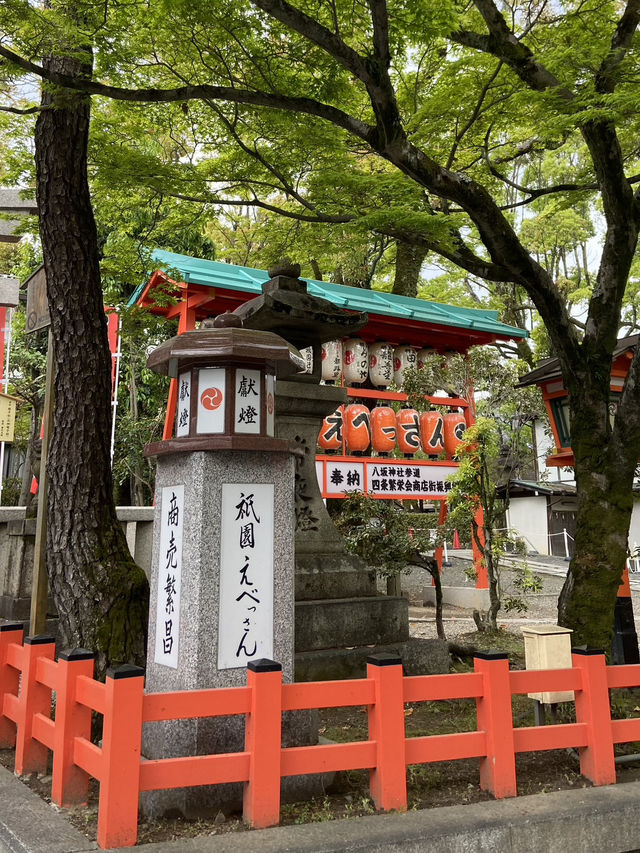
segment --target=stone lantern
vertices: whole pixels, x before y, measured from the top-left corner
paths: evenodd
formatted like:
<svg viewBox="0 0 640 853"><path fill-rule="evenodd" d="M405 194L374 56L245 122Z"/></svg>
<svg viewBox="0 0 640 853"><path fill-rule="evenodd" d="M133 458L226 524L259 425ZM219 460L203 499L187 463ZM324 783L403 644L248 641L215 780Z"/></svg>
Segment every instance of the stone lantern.
<svg viewBox="0 0 640 853"><path fill-rule="evenodd" d="M293 442L274 436L274 377L304 370L304 362L298 351L274 333L243 329L240 317L224 315L196 330L171 339L153 351L147 362L152 369L179 379L177 437L146 446L145 453L157 457L156 491L146 688L148 693L245 685L247 662L264 657L280 662L285 682L293 680L294 656L294 549L295 527L294 492L294 456L300 452ZM144 752L148 759L227 752L243 748L242 723L238 720L191 719L153 723L145 728ZM149 793L144 807L149 815L158 815L175 808L187 816L214 811L230 796L213 788L201 787ZM293 740L300 732L288 732Z"/></svg>
<svg viewBox="0 0 640 853"><path fill-rule="evenodd" d="M201 329L175 337L155 349L149 356L148 365L153 371L178 379L178 404L175 438L149 445L147 455L204 450L258 450L275 451L289 448L289 444L275 439L275 375L286 376L305 370L305 362L297 350L281 338L270 332L243 329L241 317L228 313L203 323Z"/></svg>

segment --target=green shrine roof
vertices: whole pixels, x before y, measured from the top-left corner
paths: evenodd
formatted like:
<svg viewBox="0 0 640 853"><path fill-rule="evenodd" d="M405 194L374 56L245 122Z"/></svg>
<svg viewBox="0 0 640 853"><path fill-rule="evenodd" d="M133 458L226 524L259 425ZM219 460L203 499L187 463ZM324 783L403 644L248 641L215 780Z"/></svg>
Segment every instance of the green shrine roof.
<svg viewBox="0 0 640 853"><path fill-rule="evenodd" d="M528 336L528 331L499 322L497 311L458 307L379 291L357 288L304 278L308 285L308 293L323 298L342 308L367 312L372 315L431 325L447 326L507 338L523 338ZM152 255L159 268L168 273L169 277L186 283L246 293L248 298L261 294L262 283L270 279L267 271L186 256L162 250L155 250ZM135 305L148 287L146 282L138 287L129 301L128 306Z"/></svg>

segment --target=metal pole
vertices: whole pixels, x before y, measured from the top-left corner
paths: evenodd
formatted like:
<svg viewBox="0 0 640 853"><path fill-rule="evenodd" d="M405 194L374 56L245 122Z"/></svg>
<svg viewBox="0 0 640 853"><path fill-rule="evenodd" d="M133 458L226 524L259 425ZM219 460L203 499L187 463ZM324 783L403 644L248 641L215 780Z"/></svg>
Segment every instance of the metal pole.
<svg viewBox="0 0 640 853"><path fill-rule="evenodd" d="M452 565L448 558L448 553L446 541L443 541L444 557L442 566L449 567Z"/></svg>
<svg viewBox="0 0 640 853"><path fill-rule="evenodd" d="M30 632L32 636L45 633L46 627L48 589L46 566L46 539L48 492L47 459L53 412L53 341L51 329L49 327L46 372L45 398L43 415L44 425L38 485L38 505L37 509L30 619Z"/></svg>

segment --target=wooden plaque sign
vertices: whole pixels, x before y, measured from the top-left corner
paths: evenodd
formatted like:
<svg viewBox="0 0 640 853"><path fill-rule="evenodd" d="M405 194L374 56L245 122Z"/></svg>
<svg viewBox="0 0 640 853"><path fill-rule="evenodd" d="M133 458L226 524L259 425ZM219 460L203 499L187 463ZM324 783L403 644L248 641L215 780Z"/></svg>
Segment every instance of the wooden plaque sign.
<svg viewBox="0 0 640 853"><path fill-rule="evenodd" d="M49 327L50 323L50 318L47 297L46 279L43 265L27 280L26 333L31 333Z"/></svg>

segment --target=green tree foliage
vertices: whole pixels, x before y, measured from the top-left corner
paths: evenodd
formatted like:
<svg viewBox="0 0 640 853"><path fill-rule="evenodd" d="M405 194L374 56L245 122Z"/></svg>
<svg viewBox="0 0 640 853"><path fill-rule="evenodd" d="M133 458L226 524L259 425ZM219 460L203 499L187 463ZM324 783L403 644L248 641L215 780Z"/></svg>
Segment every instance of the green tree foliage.
<svg viewBox="0 0 640 853"><path fill-rule="evenodd" d="M459 461L459 470L450 479L452 487L447 498L448 512L447 524L450 530L471 526L473 540L480 554L482 565L486 569L489 583L489 607L485 613L474 611L474 619L479 630L497 630L497 615L503 605L509 610L526 611L527 606L522 598L513 595L504 600L501 584L500 562L507 542L513 542L509 532L501 528L507 501L498 497L496 488L502 476L500 432L494 419L481 417L465 432L463 440L456 454ZM522 591L539 589L539 581L524 565L516 575L515 584Z"/></svg>
<svg viewBox="0 0 640 853"><path fill-rule="evenodd" d="M347 550L357 555L369 566L374 567L379 576L392 579L416 566L420 566L431 574L436 588L436 619L438 638L445 639L442 617L442 593L439 573L435 559L426 555L434 548L430 530L415 524L415 514L409 513L395 502L376 499L358 492L351 492L343 502L339 512L334 515L334 522L344 537Z"/></svg>
<svg viewBox="0 0 640 853"><path fill-rule="evenodd" d="M197 148L178 155L157 179L166 187L181 181L181 196L220 206L238 203L280 210L285 216L331 225L348 223L420 246L515 299L514 310L524 312L522 292L541 315L570 393L573 449L580 502L575 554L560 605L560 619L574 628L579 642L607 645L617 590L625 558L633 473L640 453L640 354L633 361L613 428L608 417L610 363L636 251L640 206L635 190L638 155L638 76L637 30L640 14L637 1L496 3L492 0L430 4L424 0L232 0L211 3L152 0L143 7L111 5L104 10L78 1L71 16L57 1L44 9L8 0L0 12L2 71L8 80L24 72L124 103L162 131L189 124L197 131ZM569 259L584 242L592 215L599 215L599 257L581 301L585 312L582 332L567 307L568 281L583 288ZM38 60L50 47L73 54L91 40L96 64L93 77L58 73ZM542 218L535 227L522 224L534 215ZM543 200L553 201L555 221Z"/></svg>

